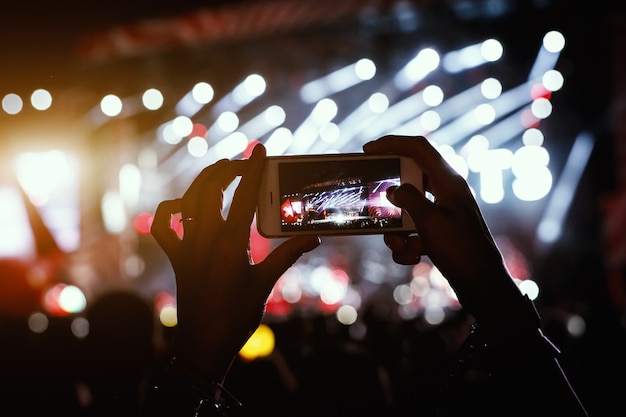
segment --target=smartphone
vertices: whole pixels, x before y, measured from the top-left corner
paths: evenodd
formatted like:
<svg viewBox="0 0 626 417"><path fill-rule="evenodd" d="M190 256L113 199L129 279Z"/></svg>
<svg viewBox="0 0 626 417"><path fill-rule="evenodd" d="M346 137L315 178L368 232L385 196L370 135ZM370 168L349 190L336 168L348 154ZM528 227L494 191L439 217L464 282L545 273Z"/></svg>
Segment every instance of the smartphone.
<svg viewBox="0 0 626 417"><path fill-rule="evenodd" d="M263 174L256 217L257 229L262 236L269 238L279 238L305 234L314 235L342 235L375 234L397 231L414 231L415 227L408 213L391 203L386 196L387 187L410 183L422 190L422 172L412 159L395 155L375 155L360 153L336 154L283 156L268 156Z"/></svg>

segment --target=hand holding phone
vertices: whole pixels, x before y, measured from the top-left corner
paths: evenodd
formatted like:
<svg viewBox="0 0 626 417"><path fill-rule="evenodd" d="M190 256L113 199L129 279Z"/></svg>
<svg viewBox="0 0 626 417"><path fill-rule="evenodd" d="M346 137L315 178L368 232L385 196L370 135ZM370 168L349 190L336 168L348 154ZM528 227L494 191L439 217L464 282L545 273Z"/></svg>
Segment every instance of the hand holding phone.
<svg viewBox="0 0 626 417"><path fill-rule="evenodd" d="M263 237L276 238L307 234L312 235L341 235L374 234L402 231L414 231L415 227L409 215L386 198L387 187L410 183L422 190L421 170L411 158L394 155L375 155L360 153L341 154L308 155L267 157L260 188L259 203L257 210L257 229Z"/></svg>

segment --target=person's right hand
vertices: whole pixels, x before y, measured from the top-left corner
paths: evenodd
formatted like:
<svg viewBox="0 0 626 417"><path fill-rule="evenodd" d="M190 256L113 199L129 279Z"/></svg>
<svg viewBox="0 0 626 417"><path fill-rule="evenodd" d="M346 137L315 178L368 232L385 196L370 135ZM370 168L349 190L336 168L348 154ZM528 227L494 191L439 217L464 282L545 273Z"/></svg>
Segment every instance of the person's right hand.
<svg viewBox="0 0 626 417"><path fill-rule="evenodd" d="M205 168L195 179L180 199L162 201L157 208L150 232L169 258L175 274L176 284L178 321L173 349L174 353L213 381L221 381L238 351L258 326L264 314L267 299L277 280L303 253L314 249L321 242L314 235L292 238L281 243L261 262L255 263L249 258L250 231L258 201L259 188L265 162L265 148L257 144L249 160L221 160ZM241 177L226 218L223 213L223 192L237 177ZM182 214L185 235L181 239L170 226L172 215Z"/></svg>
<svg viewBox="0 0 626 417"><path fill-rule="evenodd" d="M521 293L508 272L501 254L485 222L472 192L464 178L456 172L424 137L386 136L363 145L364 152L372 154L392 153L412 158L424 173L424 188L434 196L434 201L429 200L424 194L409 183L388 191L390 201L408 212L415 223L417 234L391 233L385 235L385 242L392 251L394 260L398 263L409 265L419 263L422 256L427 256L448 280L463 306L477 318L484 315L491 319L512 303L520 302Z"/></svg>

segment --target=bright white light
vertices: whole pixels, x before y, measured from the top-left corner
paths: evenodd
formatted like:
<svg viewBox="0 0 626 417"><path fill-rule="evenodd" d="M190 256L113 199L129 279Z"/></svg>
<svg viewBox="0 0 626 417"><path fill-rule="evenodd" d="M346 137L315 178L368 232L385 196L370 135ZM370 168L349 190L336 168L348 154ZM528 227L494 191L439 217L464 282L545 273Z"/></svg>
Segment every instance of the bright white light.
<svg viewBox="0 0 626 417"><path fill-rule="evenodd" d="M372 112L380 114L384 112L388 109L389 105L389 99L386 94L380 93L373 93L369 98L367 102L369 108Z"/></svg>
<svg viewBox="0 0 626 417"><path fill-rule="evenodd" d="M109 94L102 98L100 104L101 112L107 116L112 117L116 116L120 114L123 106L122 101L117 95Z"/></svg>
<svg viewBox="0 0 626 417"><path fill-rule="evenodd" d="M546 89L553 92L561 89L564 83L564 78L560 71L554 70L550 70L545 72L542 78L542 83Z"/></svg>
<svg viewBox="0 0 626 417"><path fill-rule="evenodd" d="M202 104L207 104L213 99L214 95L214 90L210 84L206 82L200 82L195 84L191 91L192 97L197 103Z"/></svg>
<svg viewBox="0 0 626 417"><path fill-rule="evenodd" d="M474 135L466 142L460 150L459 153L467 158L474 152L486 151L490 145L488 140L485 136L481 135Z"/></svg>
<svg viewBox="0 0 626 417"><path fill-rule="evenodd" d="M219 115L216 121L217 126L224 132L230 133L236 130L239 125L239 119L236 113L229 111L225 111Z"/></svg>
<svg viewBox="0 0 626 417"><path fill-rule="evenodd" d="M0 235L0 256L24 258L29 258L34 252L34 242L29 221L21 195L16 188L4 186L0 186L0 217L3 221L2 232Z"/></svg>
<svg viewBox="0 0 626 417"><path fill-rule="evenodd" d="M286 120L286 114L282 107L276 105L272 105L240 126L239 126L238 130L250 138L260 138L275 128L281 125ZM212 131L211 133L211 137L215 136Z"/></svg>
<svg viewBox="0 0 626 417"><path fill-rule="evenodd" d="M441 124L441 118L437 111L432 110L428 110L423 113L420 117L420 123L426 131L433 131L437 129Z"/></svg>
<svg viewBox="0 0 626 417"><path fill-rule="evenodd" d="M328 305L338 304L344 297L346 293L346 286L345 284L334 279L330 279L325 282L323 287L320 293L320 298L322 302Z"/></svg>
<svg viewBox="0 0 626 417"><path fill-rule="evenodd" d="M52 96L47 90L43 89L37 89L32 93L31 98L31 103L34 108L38 110L44 110L48 109L51 105L52 101Z"/></svg>
<svg viewBox="0 0 626 417"><path fill-rule="evenodd" d="M316 102L332 94L342 91L363 81L373 78L376 72L376 67L372 60L366 59L361 59L355 63L345 66L317 79L310 81L303 85L300 90L300 97L304 102L309 103Z"/></svg>
<svg viewBox="0 0 626 417"><path fill-rule="evenodd" d="M437 106L442 103L444 99L444 95L443 91L439 86L435 85L430 85L423 89L422 98L425 103L430 106L433 107Z"/></svg>
<svg viewBox="0 0 626 417"><path fill-rule="evenodd" d="M16 94L12 93L5 95L2 101L2 107L5 112L12 115L19 113L23 109L23 104L22 100L20 96Z"/></svg>
<svg viewBox="0 0 626 417"><path fill-rule="evenodd" d="M362 80L370 80L375 76L376 72L376 66L372 60L364 58L357 61L354 68L356 76Z"/></svg>
<svg viewBox="0 0 626 417"><path fill-rule="evenodd" d="M545 98L541 97L534 100L531 104L531 111L534 116L540 119L544 119L550 116L552 112L552 105L550 101Z"/></svg>
<svg viewBox="0 0 626 417"><path fill-rule="evenodd" d="M119 234L125 229L127 222L126 214L123 201L122 200L118 193L112 190L108 190L104 194L101 200L101 210L103 218L103 222L107 231L114 234Z"/></svg>
<svg viewBox="0 0 626 417"><path fill-rule="evenodd" d="M552 175L548 167L550 158L547 150L540 146L523 146L514 153L511 164L512 172L515 176L512 186L514 194L520 199L524 201L536 201L546 196L550 191L552 187Z"/></svg>
<svg viewBox="0 0 626 417"><path fill-rule="evenodd" d="M327 143L332 143L336 142L339 138L340 134L340 129L335 123L329 122L321 127L319 134L322 140Z"/></svg>
<svg viewBox="0 0 626 417"><path fill-rule="evenodd" d="M481 92L485 98L490 99L494 99L500 96L502 92L502 85L498 79L492 78L486 78L481 84Z"/></svg>
<svg viewBox="0 0 626 417"><path fill-rule="evenodd" d="M63 187L73 183L73 177L76 173L71 168L67 155L63 152L59 150L51 150L46 152L36 153L27 153L20 155L16 161L17 174L19 182L31 199L36 205L43 205L48 202L50 195Z"/></svg>
<svg viewBox="0 0 626 417"><path fill-rule="evenodd" d="M481 54L487 61L494 62L501 58L503 54L503 48L500 42L494 39L488 39L482 43L481 48Z"/></svg>
<svg viewBox="0 0 626 417"><path fill-rule="evenodd" d="M528 279L521 281L518 286L523 295L527 295L531 300L535 300L539 294L539 287L535 281Z"/></svg>
<svg viewBox="0 0 626 417"><path fill-rule="evenodd" d="M65 312L73 314L81 312L85 309L86 305L86 300L85 296L81 290L77 287L73 285L66 285L61 291L59 295L59 305Z"/></svg>
<svg viewBox="0 0 626 417"><path fill-rule="evenodd" d="M345 325L351 325L355 323L358 317L357 310L353 306L347 305L343 305L337 310L336 314L337 320L341 323Z"/></svg>
<svg viewBox="0 0 626 417"><path fill-rule="evenodd" d="M311 113L311 119L315 122L321 124L331 121L337 114L338 108L336 104L333 100L327 98L319 101Z"/></svg>
<svg viewBox="0 0 626 417"><path fill-rule="evenodd" d="M203 156L207 153L208 147L208 143L203 137L195 136L190 138L187 144L187 150L190 155L198 158Z"/></svg>
<svg viewBox="0 0 626 417"><path fill-rule="evenodd" d="M239 132L234 132L216 144L214 148L215 153L218 159L226 158L230 159L240 154L247 148L248 144L248 139L243 133Z"/></svg>
<svg viewBox="0 0 626 417"><path fill-rule="evenodd" d="M498 203L504 198L503 177L503 171L510 168L513 154L509 149L495 149L482 152L475 152L470 155L467 161L470 170L480 173L480 196L483 201L490 204Z"/></svg>
<svg viewBox="0 0 626 417"><path fill-rule="evenodd" d="M265 92L266 86L265 78L257 74L251 74L240 84L232 91L232 100L239 106L244 106Z"/></svg>
<svg viewBox="0 0 626 417"><path fill-rule="evenodd" d="M443 58L443 66L446 71L450 73L458 73L468 69L477 67L489 61L485 56L485 54L490 52L488 48L490 44L485 42L483 42L476 44L468 45L460 49L446 53Z"/></svg>
<svg viewBox="0 0 626 417"><path fill-rule="evenodd" d="M544 141L544 135L539 129L535 128L526 129L522 135L522 140L524 145L530 146L534 145L535 146L542 146Z"/></svg>
<svg viewBox="0 0 626 417"><path fill-rule="evenodd" d="M266 83L265 79L261 76L257 74L250 74L245 80L243 85L244 85L245 90L249 95L253 97L257 97L264 93L266 88Z"/></svg>
<svg viewBox="0 0 626 417"><path fill-rule="evenodd" d="M550 31L544 35L543 41L543 45L546 50L550 52L555 53L561 52L564 48L565 44L565 38L560 32L556 31Z"/></svg>
<svg viewBox="0 0 626 417"><path fill-rule="evenodd" d="M179 135L175 132L173 123L167 123L159 128L160 132L160 136L165 142L173 145L181 142L183 135Z"/></svg>
<svg viewBox="0 0 626 417"><path fill-rule="evenodd" d="M292 132L288 129L284 127L280 127L273 132L264 144L266 148L266 153L273 156L278 155L282 155L291 145L293 141L293 136Z"/></svg>
<svg viewBox="0 0 626 417"><path fill-rule="evenodd" d="M145 91L142 96L142 102L145 108L149 110L156 110L160 108L163 104L164 99L162 93L158 90L154 88L150 88Z"/></svg>
<svg viewBox="0 0 626 417"><path fill-rule="evenodd" d="M483 125L487 125L491 123L495 120L496 114L494 107L489 104L479 104L474 110L474 116L477 122Z"/></svg>
<svg viewBox="0 0 626 417"><path fill-rule="evenodd" d="M137 166L133 164L126 164L120 169L119 176L119 181L120 195L123 200L130 207L134 207L139 202L139 198L142 181L141 173Z"/></svg>
<svg viewBox="0 0 626 417"><path fill-rule="evenodd" d="M19 183L28 196L30 201L40 209L42 216L46 218L47 226L54 235L57 244L64 250L73 250L77 247L80 234L79 230L78 195L77 175L78 171L78 159L71 153L55 149L42 152L36 152L21 154L16 160L16 173Z"/></svg>
<svg viewBox="0 0 626 417"><path fill-rule="evenodd" d="M172 125L173 133L178 136L185 137L192 133L193 127L193 122L189 117L185 116L178 116L173 120Z"/></svg>
<svg viewBox="0 0 626 417"><path fill-rule="evenodd" d="M272 105L263 113L265 118L269 125L275 127L279 126L284 122L286 118L286 114L283 108L277 105Z"/></svg>
<svg viewBox="0 0 626 417"><path fill-rule="evenodd" d="M413 59L409 61L405 67L396 74L394 81L397 88L401 90L406 90L412 87L424 78L438 67L440 62L440 55L433 49L429 48L425 48L418 53Z"/></svg>

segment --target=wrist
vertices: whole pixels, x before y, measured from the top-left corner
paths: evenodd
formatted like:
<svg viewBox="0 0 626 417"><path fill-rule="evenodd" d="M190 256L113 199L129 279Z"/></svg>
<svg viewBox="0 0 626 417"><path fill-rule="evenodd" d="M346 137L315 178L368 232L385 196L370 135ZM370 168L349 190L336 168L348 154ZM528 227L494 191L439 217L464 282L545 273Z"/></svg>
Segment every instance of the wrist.
<svg viewBox="0 0 626 417"><path fill-rule="evenodd" d="M225 417L237 415L243 405L222 385L221 381L213 380L208 376L180 357L172 357L156 380L148 396L144 410L144 415L173 415L216 416Z"/></svg>

